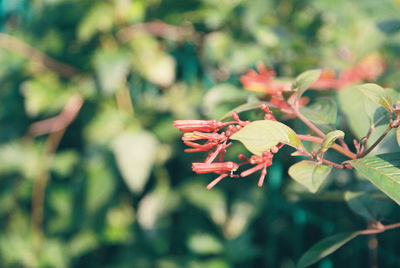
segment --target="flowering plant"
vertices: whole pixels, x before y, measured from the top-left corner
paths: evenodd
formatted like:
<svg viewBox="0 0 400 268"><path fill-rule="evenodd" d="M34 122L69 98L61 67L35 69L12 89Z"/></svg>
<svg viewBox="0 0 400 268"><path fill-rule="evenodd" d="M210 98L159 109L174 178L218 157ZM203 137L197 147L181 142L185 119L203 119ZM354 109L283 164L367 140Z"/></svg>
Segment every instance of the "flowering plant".
<svg viewBox="0 0 400 268"><path fill-rule="evenodd" d="M214 173L218 176L206 186L209 190L226 177L237 178L246 177L260 170L258 186L262 186L267 174L267 168L273 164L273 157L284 145L288 145L294 149L292 155L307 158L296 163L289 168L288 173L294 180L307 188L310 192L315 193L319 190L333 168L342 169L354 169L395 202L400 205L400 154L393 152L371 156L372 152L382 151L382 142L392 129L396 130L397 137L400 137L400 105L397 101L398 95L396 91L371 83L359 84L363 82L373 82L384 72L385 66L378 56L370 55L363 59L355 66L342 71L337 77L331 69L306 71L290 82L277 80L275 72L261 64L257 64L257 72L251 69L239 79L246 90L263 93L262 97L257 101L239 106L231 112L232 121L204 120L176 120L173 127L185 132L181 140L189 147L185 152L209 152L204 162L194 162L191 169L197 174ZM369 224L368 229L345 234L341 234L327 238L317 244L304 254L299 263L300 267L308 266L331 253L356 236L380 233L389 229L400 227L400 223L385 225L367 213ZM237 154L238 161L224 159L224 154L234 141L240 141L252 155L247 156L243 153ZM367 192L359 195L346 194L349 204L357 211L369 209L363 200L368 199ZM347 121L347 125L352 133L346 133L336 126L338 110L333 94L337 95L339 105ZM286 119L298 119L308 127L308 133L297 132L281 121ZM240 119L238 114L252 109L263 111L263 119L253 121ZM330 98L319 98L310 102L310 98L303 96L308 89L321 90L329 90ZM343 156L340 162L329 159L329 152L333 150ZM355 135L350 144L347 137Z"/></svg>

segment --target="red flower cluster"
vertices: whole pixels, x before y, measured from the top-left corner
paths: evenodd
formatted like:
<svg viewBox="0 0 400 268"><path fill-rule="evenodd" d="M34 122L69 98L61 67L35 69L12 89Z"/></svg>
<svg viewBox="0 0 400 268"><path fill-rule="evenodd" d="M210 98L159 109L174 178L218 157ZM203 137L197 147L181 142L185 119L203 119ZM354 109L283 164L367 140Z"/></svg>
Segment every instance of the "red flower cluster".
<svg viewBox="0 0 400 268"><path fill-rule="evenodd" d="M351 67L346 69L342 71L337 78L334 71L330 69L323 70L319 78L311 87L317 89L325 89L330 88L339 89L353 83L358 83L364 81L375 81L385 71L386 67L382 59L375 55L368 55L361 60L355 67Z"/></svg>
<svg viewBox="0 0 400 268"><path fill-rule="evenodd" d="M269 102L276 107L286 114L291 118L295 116L291 114L291 109L287 103L283 95L284 91L291 91L291 82L286 82L275 80L275 72L266 68L264 64L260 63L257 66L258 73L254 70L249 70L245 75L241 76L240 81L245 89L252 91L261 92L268 94L270 98ZM299 101L298 105L303 106L307 104L309 100L307 97L302 97Z"/></svg>
<svg viewBox="0 0 400 268"><path fill-rule="evenodd" d="M245 177L259 170L262 170L258 185L261 187L267 172L266 168L271 165L273 156L283 145L277 145L270 150L266 151L260 156L254 155L249 158L240 153L238 157L241 161L239 164L231 161L224 162L224 154L227 148L232 144L229 139L232 135L247 125L251 121L244 121L240 120L238 114L233 111L232 117L235 121L223 122L212 120L180 120L174 121L174 127L182 131L187 131L182 138L184 144L192 148L185 149L185 152L195 152L208 151L209 153L204 162L198 162L192 163L192 170L198 174L211 173L220 175L206 186L208 190L213 187L225 177ZM265 120L276 120L265 104L260 107L265 113ZM250 164L255 166L238 174L233 174L238 170L240 166L246 164ZM213 162L219 157L219 162ZM200 143L201 140L206 142ZM226 128L221 131L225 126Z"/></svg>
<svg viewBox="0 0 400 268"><path fill-rule="evenodd" d="M250 70L244 75L240 77L240 81L244 88L248 90L258 92L262 92L266 93L270 95L276 95L280 94L284 91L289 91L291 88L291 82L285 82L279 81L274 79L276 74L273 70L268 70L263 63L259 63L257 66L258 73L254 70Z"/></svg>
<svg viewBox="0 0 400 268"><path fill-rule="evenodd" d="M376 55L368 55L362 59L356 66L343 70L337 78L333 69L323 69L319 78L311 87L315 89L329 89L327 88L339 89L352 83L358 83L362 81L374 81L385 71L386 67L382 59ZM258 92L263 92L271 96L271 103L278 104L278 107L283 108L281 97L283 91L289 91L291 88L291 82L283 82L275 79L275 72L272 70L268 70L261 62L257 66L258 73L254 70L249 70L245 75L241 76L240 81L245 89L248 90Z"/></svg>

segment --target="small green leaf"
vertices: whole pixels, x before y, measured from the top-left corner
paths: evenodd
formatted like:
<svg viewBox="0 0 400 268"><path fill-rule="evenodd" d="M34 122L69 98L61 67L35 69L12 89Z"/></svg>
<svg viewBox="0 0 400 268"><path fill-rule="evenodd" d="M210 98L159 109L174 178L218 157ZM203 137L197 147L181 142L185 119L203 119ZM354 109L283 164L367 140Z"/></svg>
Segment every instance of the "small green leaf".
<svg viewBox="0 0 400 268"><path fill-rule="evenodd" d="M349 161L350 164L361 174L378 188L392 199L398 204L400 204L400 153L390 153L384 154Z"/></svg>
<svg viewBox="0 0 400 268"><path fill-rule="evenodd" d="M343 131L339 130L336 130L329 132L325 137L321 146L320 152L326 152L330 147L334 145L336 139L343 138L344 138L345 135Z"/></svg>
<svg viewBox="0 0 400 268"><path fill-rule="evenodd" d="M316 162L307 160L303 160L295 164L290 167L288 172L292 179L306 187L310 192L314 193L318 190L320 186L329 174L332 168L331 166L323 165Z"/></svg>
<svg viewBox="0 0 400 268"><path fill-rule="evenodd" d="M337 113L337 107L336 103L333 99L324 97L326 98L320 98L318 99L310 105L302 107L300 107L300 112L308 119L313 123L317 125L323 131L329 132L329 131L333 130L336 123Z"/></svg>
<svg viewBox="0 0 400 268"><path fill-rule="evenodd" d="M266 150L268 150L279 143L284 143L298 149L302 145L295 132L290 128L284 124L276 121L268 120L258 120L251 123L247 125L242 129L230 137L233 140L237 140L243 143L244 146L251 152L256 155L260 155Z"/></svg>
<svg viewBox="0 0 400 268"><path fill-rule="evenodd" d="M366 83L368 84L363 84L355 87L359 90L370 99L376 103L382 106L390 112L391 112L393 108L392 109L393 104L392 100L389 94L383 88L378 85L371 83Z"/></svg>
<svg viewBox="0 0 400 268"><path fill-rule="evenodd" d="M303 255L298 262L297 267L300 268L306 267L311 265L325 257L331 254L338 249L351 240L358 236L361 233L357 232L345 233L338 234L331 236L325 238L313 246L306 252Z"/></svg>
<svg viewBox="0 0 400 268"><path fill-rule="evenodd" d="M372 208L374 205L375 201L371 196L369 193L363 192L356 192L346 191L344 194L344 198L347 203L347 204L353 212L363 217L367 220L370 221L375 219L375 215L372 210Z"/></svg>
<svg viewBox="0 0 400 268"><path fill-rule="evenodd" d="M292 85L292 89L296 91L297 91L297 98L300 98L305 91L318 79L321 73L321 69L313 69L315 70L310 70L302 73L298 76L296 78Z"/></svg>
<svg viewBox="0 0 400 268"><path fill-rule="evenodd" d="M241 105L226 113L221 119L222 120L224 120L230 117L231 117L232 112L240 113L258 108L263 104L267 103L268 102L263 102L253 95L250 95L246 103Z"/></svg>

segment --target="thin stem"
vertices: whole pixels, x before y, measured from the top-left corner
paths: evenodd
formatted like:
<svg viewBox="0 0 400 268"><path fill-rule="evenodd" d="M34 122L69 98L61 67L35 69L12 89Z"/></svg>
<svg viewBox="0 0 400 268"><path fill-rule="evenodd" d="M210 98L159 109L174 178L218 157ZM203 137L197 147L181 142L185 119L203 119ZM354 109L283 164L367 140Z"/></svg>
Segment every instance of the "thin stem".
<svg viewBox="0 0 400 268"><path fill-rule="evenodd" d="M3 48L13 52L29 60L34 63L51 71L55 71L61 76L65 78L71 78L76 75L81 71L74 67L64 63L58 61L49 56L34 48L28 44L8 34L0 33L0 48Z"/></svg>
<svg viewBox="0 0 400 268"><path fill-rule="evenodd" d="M385 117L385 115L382 115L377 121L372 124L367 133L366 136L361 139L359 143L360 143L362 149L364 148L370 137L372 133L376 127ZM358 153L362 152L362 150L361 149Z"/></svg>
<svg viewBox="0 0 400 268"><path fill-rule="evenodd" d="M386 226L381 224L380 223L379 228L375 228L363 230L359 232L360 234L365 235L376 234L384 232L388 230L395 229L400 227L400 222L398 223L387 225Z"/></svg>
<svg viewBox="0 0 400 268"><path fill-rule="evenodd" d="M385 137L390 131L392 128L390 125L384 132L375 142L372 146L362 153L358 155L357 154L357 158L361 158L365 156L371 152Z"/></svg>
<svg viewBox="0 0 400 268"><path fill-rule="evenodd" d="M305 117L299 112L299 110L292 107L293 109L294 114L305 124L313 131L318 135L323 138L325 137L325 134L317 127Z"/></svg>
<svg viewBox="0 0 400 268"><path fill-rule="evenodd" d="M328 160L322 159L322 162L328 165L341 169L345 169L346 167L343 165L338 164Z"/></svg>
<svg viewBox="0 0 400 268"><path fill-rule="evenodd" d="M71 124L78 114L83 104L83 98L78 95L74 95L70 99L60 114L47 130L48 130L49 135L46 141L44 151L42 157L42 163L40 173L33 183L32 194L32 208L31 221L33 233L36 235L37 241L37 250L40 251L42 243L43 231L43 223L44 207L45 195L47 184L50 178L50 174L48 168L55 154L60 142L63 137L67 127Z"/></svg>
<svg viewBox="0 0 400 268"><path fill-rule="evenodd" d="M376 233L375 235L373 235L369 236L368 240L369 256L370 267L372 268L376 268L378 267L377 263L378 255L378 241Z"/></svg>
<svg viewBox="0 0 400 268"><path fill-rule="evenodd" d="M337 144L334 144L331 148L335 149L335 150L351 159L355 159L358 157L354 153L348 150ZM305 135L297 134L297 137L302 140L318 143L322 144L323 140L322 138L317 137L309 135Z"/></svg>
<svg viewBox="0 0 400 268"><path fill-rule="evenodd" d="M349 150L350 150L348 146L344 140L343 138L339 138L339 140L338 138L339 142L344 149Z"/></svg>

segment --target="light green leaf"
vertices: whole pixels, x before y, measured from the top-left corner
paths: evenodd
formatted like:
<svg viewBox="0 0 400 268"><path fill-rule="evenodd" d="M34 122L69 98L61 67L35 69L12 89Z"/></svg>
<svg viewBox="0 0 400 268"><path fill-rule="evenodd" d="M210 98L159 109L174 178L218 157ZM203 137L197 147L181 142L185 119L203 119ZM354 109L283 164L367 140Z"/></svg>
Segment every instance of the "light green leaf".
<svg viewBox="0 0 400 268"><path fill-rule="evenodd" d="M325 137L321 146L321 152L326 152L330 147L334 145L336 139L343 138L344 138L345 135L343 131L339 130L336 130L329 132Z"/></svg>
<svg viewBox="0 0 400 268"><path fill-rule="evenodd" d="M361 174L378 188L392 199L398 204L400 204L400 153L390 153L384 154L349 161L352 166Z"/></svg>
<svg viewBox="0 0 400 268"><path fill-rule="evenodd" d="M348 242L356 237L361 233L357 232L353 232L351 233L343 233L327 237L320 241L309 249L308 251L303 254L298 263L297 266L299 268L307 267L311 265L325 257L331 254L338 249Z"/></svg>
<svg viewBox="0 0 400 268"><path fill-rule="evenodd" d="M211 117L216 116L217 118L224 114L224 118L229 118L231 115L231 113L226 113L230 107L228 109L224 108L224 104L230 104L230 105L242 103L249 99L250 93L232 85L227 83L222 83L224 84L219 84L215 86L208 90L203 99L202 104L202 110L207 116ZM219 111L223 109L223 112Z"/></svg>
<svg viewBox="0 0 400 268"><path fill-rule="evenodd" d="M150 36L144 35L133 39L130 43L133 55L130 59L134 68L138 70L142 74L145 79L162 87L168 87L172 85L175 80L176 74L175 72L176 68L176 62L174 58L160 47L156 39Z"/></svg>
<svg viewBox="0 0 400 268"><path fill-rule="evenodd" d="M296 78L292 85L292 89L296 91L297 91L297 98L300 98L305 91L318 79L321 73L321 69L316 69L312 70L306 71L297 76Z"/></svg>
<svg viewBox="0 0 400 268"><path fill-rule="evenodd" d="M106 32L110 30L113 24L113 8L110 4L102 2L97 3L99 4L93 6L86 16L85 15L79 24L77 35L79 41L86 42L90 40L97 32Z"/></svg>
<svg viewBox="0 0 400 268"><path fill-rule="evenodd" d="M327 132L333 130L336 123L337 113L337 107L336 103L333 99L329 98L318 98L315 102L308 106L300 107L300 112L308 119L313 123L319 126L322 130Z"/></svg>
<svg viewBox="0 0 400 268"><path fill-rule="evenodd" d="M129 70L129 65L130 55L125 52L121 51L107 50L102 50L97 52L94 56L94 64L95 70L99 80L102 91L107 95L112 95L117 90L121 88L126 82L126 78L128 74Z"/></svg>
<svg viewBox="0 0 400 268"><path fill-rule="evenodd" d="M359 90L370 99L376 103L382 106L390 112L392 111L392 109L393 103L391 98L387 91L378 85L371 83L366 83L368 84L363 84L355 87Z"/></svg>
<svg viewBox="0 0 400 268"><path fill-rule="evenodd" d="M339 106L344 113L349 124L350 129L355 136L360 139L366 135L371 125L378 120L381 115L386 115L385 121L380 122L383 124L377 126L372 133L372 134L367 144L369 147L385 130L389 121L387 112L383 113L379 110L385 111L384 108L374 102L354 86L342 89L338 92ZM397 101L399 93L391 89L385 89L394 101Z"/></svg>
<svg viewBox="0 0 400 268"><path fill-rule="evenodd" d="M246 148L251 152L256 155L260 155L266 150L268 150L279 143L284 143L298 149L302 145L295 132L290 128L282 123L276 121L268 120L258 120L251 123L247 125L242 129L230 137L233 140L238 140L243 143Z"/></svg>
<svg viewBox="0 0 400 268"><path fill-rule="evenodd" d="M137 133L123 133L114 141L114 152L119 169L124 180L130 190L135 193L140 193L146 184L152 168L155 159L155 155L158 143L157 139L150 133L145 131Z"/></svg>
<svg viewBox="0 0 400 268"><path fill-rule="evenodd" d="M295 164L290 167L288 172L292 179L306 187L310 192L315 193L319 188L329 174L332 168L331 166L323 165L316 162L307 160L303 160Z"/></svg>
<svg viewBox="0 0 400 268"><path fill-rule="evenodd" d="M228 112L223 116L221 120L224 120L230 117L233 111L234 112L239 113L251 110L258 108L263 104L268 103L266 102L259 101L258 98L253 95L250 95L247 101L247 103L241 105L235 108Z"/></svg>
<svg viewBox="0 0 400 268"><path fill-rule="evenodd" d="M372 210L372 206L373 207L375 202L373 198L371 197L370 193L364 192L356 192L346 191L344 195L344 198L347 203L347 204L353 212L363 217L367 220L370 221L375 219L375 215Z"/></svg>
<svg viewBox="0 0 400 268"><path fill-rule="evenodd" d="M195 233L197 234L192 234L189 238L187 242L188 246L192 252L201 255L218 254L222 252L224 248L220 241L214 236L210 234L204 233Z"/></svg>
<svg viewBox="0 0 400 268"><path fill-rule="evenodd" d="M137 210L137 219L139 224L143 229L148 230L153 230L159 227L160 221L162 218L168 215L172 212L177 209L180 202L179 200L180 196L176 193L171 191L168 186L164 186L158 185L155 190L147 194L142 198L140 199Z"/></svg>

